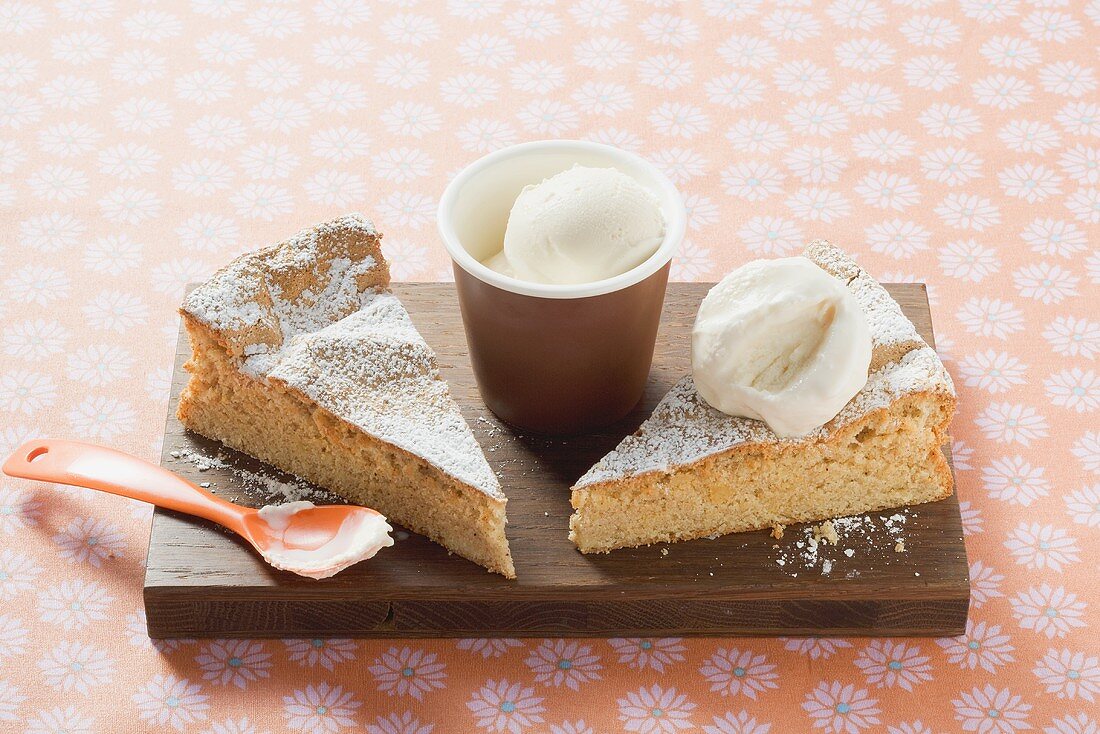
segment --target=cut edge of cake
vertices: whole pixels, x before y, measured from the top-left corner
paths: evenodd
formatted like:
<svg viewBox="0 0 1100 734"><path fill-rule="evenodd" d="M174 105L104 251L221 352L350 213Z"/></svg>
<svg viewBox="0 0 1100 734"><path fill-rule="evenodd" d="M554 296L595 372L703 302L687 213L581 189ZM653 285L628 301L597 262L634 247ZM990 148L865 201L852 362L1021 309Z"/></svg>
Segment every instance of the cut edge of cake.
<svg viewBox="0 0 1100 734"><path fill-rule="evenodd" d="M952 474L941 449L956 405L955 389L945 367L887 291L841 250L820 239L808 245L804 255L847 285L865 312L872 336L872 360L867 384L832 421L805 436L784 439L775 435L763 422L725 415L708 405L697 392L689 374L672 387L643 425L595 465L572 486L570 538L582 552L605 552L615 548L697 538L886 509L943 499L953 492Z"/></svg>
<svg viewBox="0 0 1100 734"><path fill-rule="evenodd" d="M317 225L275 245L240 256L191 292L180 309L192 346L189 382L181 393L177 416L188 428L333 491L351 501L377 509L394 521L499 574L516 577L505 533L507 498L439 372L435 356L389 288L389 270L380 248L381 236L366 217L350 215Z"/></svg>

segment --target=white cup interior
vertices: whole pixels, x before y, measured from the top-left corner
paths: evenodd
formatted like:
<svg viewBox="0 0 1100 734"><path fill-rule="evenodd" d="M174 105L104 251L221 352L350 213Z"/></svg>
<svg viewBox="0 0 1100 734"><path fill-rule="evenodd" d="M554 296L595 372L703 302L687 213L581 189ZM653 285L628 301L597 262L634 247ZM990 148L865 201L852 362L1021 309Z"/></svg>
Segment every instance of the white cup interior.
<svg viewBox="0 0 1100 734"><path fill-rule="evenodd" d="M680 194L668 179L644 159L613 147L584 141L564 140L527 143L497 151L473 163L451 181L441 199L438 215L439 230L450 255L462 268L479 279L509 291L551 298L587 297L617 290L641 281L664 266L676 252L683 237L686 215ZM481 261L501 250L511 207L524 186L538 183L577 164L592 167L615 168L632 177L652 192L659 202L666 225L665 238L654 255L627 273L592 283L573 285L538 284L509 277L487 268Z"/></svg>

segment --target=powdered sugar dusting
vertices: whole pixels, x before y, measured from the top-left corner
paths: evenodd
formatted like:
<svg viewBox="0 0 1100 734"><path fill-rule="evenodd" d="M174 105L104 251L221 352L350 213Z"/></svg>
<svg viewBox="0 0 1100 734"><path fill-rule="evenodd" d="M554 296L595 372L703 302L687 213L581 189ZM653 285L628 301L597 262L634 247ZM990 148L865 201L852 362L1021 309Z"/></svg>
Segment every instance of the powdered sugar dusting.
<svg viewBox="0 0 1100 734"><path fill-rule="evenodd" d="M689 375L672 387L637 432L623 439L617 447L593 466L574 486L579 487L649 472L670 472L709 456L741 445L754 444L789 445L823 440L840 428L861 419L874 410L886 408L905 395L926 391L953 396L954 390L949 376L933 350L927 347L909 353L899 362L888 365L870 376L866 385L831 422L801 437L782 438L773 433L764 422L724 414L708 405L698 393Z"/></svg>
<svg viewBox="0 0 1100 734"><path fill-rule="evenodd" d="M186 297L182 311L213 329L239 363L240 370L254 379L276 381L296 390L338 418L438 467L442 472L499 500L505 499L497 479L437 370L434 354L416 330L403 306L388 290L390 272L378 248L380 236L368 218L353 214L312 227L281 243L239 257Z"/></svg>
<svg viewBox="0 0 1100 734"><path fill-rule="evenodd" d="M818 525L806 524L789 534L783 544L773 544L776 565L788 576L797 577L799 573L814 572L824 576L838 574L850 579L859 573L847 567L848 560L859 556L858 565L873 568L866 557L870 553L884 565L890 565L892 556L906 546L906 525L913 511L907 508L888 516L870 514L839 517Z"/></svg>
<svg viewBox="0 0 1100 734"><path fill-rule="evenodd" d="M831 274L845 281L867 314L876 355L866 384L831 422L801 437L780 438L761 421L727 415L711 407L698 393L690 376L684 377L671 388L636 433L626 438L575 483L576 488L650 472L668 473L711 455L747 444L789 445L823 440L840 428L861 419L875 410L888 408L894 401L906 395L923 392L953 396L955 392L950 377L934 351L928 347L887 291L845 254L824 240L812 242L805 255ZM883 361L882 354L891 357L876 368L876 360Z"/></svg>

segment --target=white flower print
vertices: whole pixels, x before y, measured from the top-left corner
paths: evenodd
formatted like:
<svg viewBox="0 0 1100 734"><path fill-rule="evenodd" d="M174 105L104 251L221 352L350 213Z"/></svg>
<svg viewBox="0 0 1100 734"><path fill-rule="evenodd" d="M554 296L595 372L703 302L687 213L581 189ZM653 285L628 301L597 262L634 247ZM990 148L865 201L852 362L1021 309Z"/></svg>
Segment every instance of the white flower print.
<svg viewBox="0 0 1100 734"><path fill-rule="evenodd" d="M241 188L228 199L240 216L267 221L273 221L277 216L289 213L292 208L293 200L290 194L285 188L273 184L249 183Z"/></svg>
<svg viewBox="0 0 1100 734"><path fill-rule="evenodd" d="M222 252L231 248L236 244L239 234L237 226L234 220L217 215L199 213L191 216L175 230L182 245L188 249L210 252Z"/></svg>
<svg viewBox="0 0 1100 734"><path fill-rule="evenodd" d="M848 164L847 160L838 154L830 147L801 146L788 152L784 158L784 162L794 175L807 183L830 183L838 181L841 174Z"/></svg>
<svg viewBox="0 0 1100 734"><path fill-rule="evenodd" d="M619 720L623 722L623 727L626 731L644 734L668 734L693 727L691 720L692 711L697 705L688 701L686 695L678 692L675 688L663 688L657 683L648 688L644 687L635 692L628 692L625 698L617 699L619 711Z"/></svg>
<svg viewBox="0 0 1100 734"><path fill-rule="evenodd" d="M400 102L386 109L379 118L390 134L408 136L419 139L430 133L438 131L442 125L442 117L439 112L429 105L413 102Z"/></svg>
<svg viewBox="0 0 1100 734"><path fill-rule="evenodd" d="M1010 534L1004 545L1017 562L1032 570L1049 569L1061 573L1063 565L1079 562L1079 549L1076 539L1068 535L1066 531L1049 525L1023 522Z"/></svg>
<svg viewBox="0 0 1100 734"><path fill-rule="evenodd" d="M0 533L10 534L23 528L33 527L37 525L42 511L42 503L33 495L26 490L11 488L0 487ZM3 405L3 383L0 381L0 405Z"/></svg>
<svg viewBox="0 0 1100 734"><path fill-rule="evenodd" d="M673 280L680 281L696 281L711 273L714 267L714 262L709 249L700 246L689 239L685 239L676 258L673 260L670 275Z"/></svg>
<svg viewBox="0 0 1100 734"><path fill-rule="evenodd" d="M52 202L65 203L86 195L89 189L89 179L84 171L72 167L61 165L47 165L35 171L27 180L27 184L35 196Z"/></svg>
<svg viewBox="0 0 1100 734"><path fill-rule="evenodd" d="M666 13L659 13L651 16L640 24L639 28L649 43L671 46L677 48L681 48L698 40L700 33L697 24L687 18Z"/></svg>
<svg viewBox="0 0 1100 734"><path fill-rule="evenodd" d="M775 671L778 666L768 663L765 655L755 653L751 650L742 651L736 648L719 647L698 671L710 685L710 692L718 692L723 696L740 694L755 700L758 694L779 687L775 681L779 676Z"/></svg>
<svg viewBox="0 0 1100 734"><path fill-rule="evenodd" d="M201 651L195 658L195 662L202 671L204 680L212 681L216 685L227 686L231 684L244 690L250 682L270 676L269 670L272 666L271 655L264 650L263 643L251 640L216 640L203 647Z"/></svg>
<svg viewBox="0 0 1100 734"><path fill-rule="evenodd" d="M1100 693L1100 658L1067 649L1058 650L1050 649L1043 658L1038 660L1033 671L1045 687L1046 693L1055 695L1059 698L1074 699L1080 698L1085 701L1095 702L1095 694Z"/></svg>
<svg viewBox="0 0 1100 734"><path fill-rule="evenodd" d="M776 88L781 91L801 96L812 97L832 86L832 81L826 69L808 60L790 61L780 66L772 73Z"/></svg>
<svg viewBox="0 0 1100 734"><path fill-rule="evenodd" d="M975 688L970 691L961 691L958 698L951 701L955 709L955 718L960 722L964 731L976 731L982 734L1009 734L1019 730L1032 728L1027 722L1031 704L1024 703L1021 696L1012 694L1008 688L998 690L992 684L987 684L982 688Z"/></svg>
<svg viewBox="0 0 1100 734"><path fill-rule="evenodd" d="M765 216L749 219L736 233L752 253L779 256L790 254L803 245L803 235L797 224L789 220Z"/></svg>
<svg viewBox="0 0 1100 734"><path fill-rule="evenodd" d="M1089 717L1085 712L1080 712L1075 715L1067 715L1053 719L1050 726L1043 729L1044 734L1094 734L1097 730L1097 722Z"/></svg>
<svg viewBox="0 0 1100 734"><path fill-rule="evenodd" d="M582 0L568 9L577 24L590 28L607 29L623 21L628 15L627 7L619 0Z"/></svg>
<svg viewBox="0 0 1100 734"><path fill-rule="evenodd" d="M52 40L50 45L53 58L77 66L82 66L103 58L108 54L111 48L111 43L103 36L95 33L84 31L78 31L58 36Z"/></svg>
<svg viewBox="0 0 1100 734"><path fill-rule="evenodd" d="M773 63L778 56L777 50L771 42L764 39L748 36L733 36L723 43L718 49L718 55L726 62L736 67L761 68Z"/></svg>
<svg viewBox="0 0 1100 734"><path fill-rule="evenodd" d="M804 101L796 104L784 118L796 132L807 135L815 135L829 138L834 133L844 131L849 127L846 113L838 107L825 102Z"/></svg>
<svg viewBox="0 0 1100 734"><path fill-rule="evenodd" d="M1041 61L1041 55L1037 47L1031 42L1023 38L1008 36L994 36L980 46L980 53L991 65L1005 68L1022 69L1035 64Z"/></svg>
<svg viewBox="0 0 1100 734"><path fill-rule="evenodd" d="M787 205L796 218L830 223L849 214L851 210L850 204L840 193L826 189L815 187L803 187L785 201Z"/></svg>
<svg viewBox="0 0 1100 734"><path fill-rule="evenodd" d="M261 7L246 19L245 24L250 32L268 38L281 39L298 33L303 25L303 20L298 11L291 7Z"/></svg>
<svg viewBox="0 0 1100 734"><path fill-rule="evenodd" d="M1065 204L1066 208L1079 220L1091 224L1100 224L1100 188L1093 188L1080 188L1067 198Z"/></svg>
<svg viewBox="0 0 1100 734"><path fill-rule="evenodd" d="M135 143L123 143L100 151L97 157L101 173L122 180L132 180L155 171L162 156L150 147Z"/></svg>
<svg viewBox="0 0 1100 734"><path fill-rule="evenodd" d="M1000 74L995 74L978 81L971 86L976 101L980 104L987 105L1000 110L1013 109L1031 101L1032 85L1015 76Z"/></svg>
<svg viewBox="0 0 1100 734"><path fill-rule="evenodd" d="M809 716L815 729L822 728L829 734L856 734L861 730L880 724L878 716L881 712L877 705L878 701L868 695L867 691L838 681L830 683L821 682L811 692L807 693L801 707Z"/></svg>
<svg viewBox="0 0 1100 734"><path fill-rule="evenodd" d="M920 198L919 190L908 178L889 173L872 171L862 178L853 189L867 205L883 209L889 209L900 211L919 202Z"/></svg>
<svg viewBox="0 0 1100 734"><path fill-rule="evenodd" d="M29 633L27 628L20 619L6 615L0 615L0 663L7 659L24 654L29 638Z"/></svg>
<svg viewBox="0 0 1100 734"><path fill-rule="evenodd" d="M1067 513L1074 522L1092 528L1100 526L1100 484L1094 484L1068 494L1064 499Z"/></svg>
<svg viewBox="0 0 1100 734"><path fill-rule="evenodd" d="M979 560L971 564L969 571L971 583L971 600L974 609L981 608L988 600L1005 596L999 589L1001 584L1005 579L1004 575L996 572L993 568Z"/></svg>
<svg viewBox="0 0 1100 734"><path fill-rule="evenodd" d="M1061 177L1045 166L1026 163L1012 166L1001 171L998 175L998 181L1006 195L1020 198L1031 203L1046 200L1051 196L1061 192Z"/></svg>
<svg viewBox="0 0 1100 734"><path fill-rule="evenodd" d="M270 179L286 178L299 166L299 159L287 146L268 143L259 143L248 147L240 154L238 161L242 169L249 178Z"/></svg>
<svg viewBox="0 0 1100 734"><path fill-rule="evenodd" d="M148 308L137 296L121 291L110 290L102 292L90 299L81 310L91 328L124 334L147 321L148 315Z"/></svg>
<svg viewBox="0 0 1100 734"><path fill-rule="evenodd" d="M786 650L807 656L812 660L831 658L839 649L852 648L851 642L841 639L818 638L800 638L785 640L784 646Z"/></svg>
<svg viewBox="0 0 1100 734"><path fill-rule="evenodd" d="M953 458L953 468L958 471L969 471L974 468L972 462L974 454L974 449L964 441L953 439L951 443L951 450Z"/></svg>
<svg viewBox="0 0 1100 734"><path fill-rule="evenodd" d="M392 647L373 662L369 669L374 678L379 690L385 692L390 696L403 696L408 695L421 702L425 693L444 688L445 664L437 661L436 654L404 647L400 648Z"/></svg>
<svg viewBox="0 0 1100 734"><path fill-rule="evenodd" d="M196 196L209 196L230 186L234 174L230 167L220 161L204 158L203 159L184 163L173 169L172 176L174 187L181 192Z"/></svg>
<svg viewBox="0 0 1100 734"><path fill-rule="evenodd" d="M719 207L712 202L710 198L696 194L689 194L683 197L683 201L688 217L688 225L691 230L697 230L702 229L719 221Z"/></svg>
<svg viewBox="0 0 1100 734"><path fill-rule="evenodd" d="M22 165L27 159L27 155L23 148L17 141L10 140L8 141L0 141L0 173L12 173Z"/></svg>
<svg viewBox="0 0 1100 734"><path fill-rule="evenodd" d="M0 12L0 30L20 36L42 26L46 23L47 17L41 8L35 4L20 2L13 2L7 4Z"/></svg>
<svg viewBox="0 0 1100 734"><path fill-rule="evenodd" d="M1100 184L1100 148L1087 147L1081 144L1077 144L1072 148L1065 150L1060 158L1059 163L1068 177L1077 182L1092 184Z"/></svg>
<svg viewBox="0 0 1100 734"><path fill-rule="evenodd" d="M1083 618L1087 606L1084 601L1078 601L1077 595L1068 591L1062 586L1054 587L1045 582L1020 592L1010 599L1013 613L1021 628L1045 635L1047 639L1062 638L1074 629L1087 627Z"/></svg>
<svg viewBox="0 0 1100 734"><path fill-rule="evenodd" d="M411 182L429 174L434 161L428 154L421 150L402 147L381 152L373 160L371 170L376 177L399 184Z"/></svg>
<svg viewBox="0 0 1100 734"><path fill-rule="evenodd" d="M981 131L982 127L980 117L970 109L944 104L935 104L923 111L918 117L918 121L930 135L937 137L964 139Z"/></svg>
<svg viewBox="0 0 1100 734"><path fill-rule="evenodd" d="M740 151L752 153L768 153L781 149L787 145L788 135L781 127L771 122L757 119L743 119L734 124L726 134L726 138L734 148Z"/></svg>
<svg viewBox="0 0 1100 734"><path fill-rule="evenodd" d="M1036 500L1049 494L1050 484L1043 467L1035 467L1018 455L995 460L982 470L982 482L984 488L992 498L1028 507Z"/></svg>
<svg viewBox="0 0 1100 734"><path fill-rule="evenodd" d="M379 29L380 36L391 40L397 43L407 44L418 47L439 39L441 34L439 23L432 16L411 14L400 14L391 17L382 24Z"/></svg>
<svg viewBox="0 0 1100 734"><path fill-rule="evenodd" d="M49 710L40 710L37 714L27 717L25 734L56 734L61 731L67 734L95 734L95 730L92 717L83 715L75 706L68 705L64 708L56 707ZM4 717L0 715L0 721Z"/></svg>
<svg viewBox="0 0 1100 734"><path fill-rule="evenodd" d="M314 7L315 16L322 24L345 28L353 28L372 19L372 6L353 0L320 0Z"/></svg>
<svg viewBox="0 0 1100 734"><path fill-rule="evenodd" d="M581 684L601 678L599 672L602 668L597 655L592 654L591 647L567 640L547 640L531 651L524 663L535 673L535 681L544 685L558 687L565 686L574 691L579 690Z"/></svg>
<svg viewBox="0 0 1100 734"><path fill-rule="evenodd" d="M40 88L41 102L52 107L70 110L82 109L99 101L102 95L99 85L93 80L67 75L61 75ZM5 104L0 106L0 121L4 120L4 114L8 115L8 124L19 129L16 125L21 119L24 124L36 120L43 110L36 100L16 94L6 96L0 95ZM141 131L151 123L149 119L131 119L121 116L123 112L135 111L141 112L143 108L142 102L153 104L163 112L167 112L167 106L162 103L155 103L150 100L131 99L115 110L114 117L119 127L125 131Z"/></svg>
<svg viewBox="0 0 1100 734"><path fill-rule="evenodd" d="M922 655L919 647L908 645L904 642L880 641L871 641L868 647L864 648L854 662L867 678L867 684L883 688L899 687L907 691L912 691L914 686L932 679L930 660L928 656Z"/></svg>
<svg viewBox="0 0 1100 734"><path fill-rule="evenodd" d="M665 102L654 109L648 117L648 121L655 131L659 134L689 139L707 132L710 128L710 119L704 114L700 108L673 102Z"/></svg>
<svg viewBox="0 0 1100 734"><path fill-rule="evenodd" d="M543 95L562 86L565 82L565 68L543 61L530 61L515 66L509 73L509 77L512 87L519 91L534 94Z"/></svg>
<svg viewBox="0 0 1100 734"><path fill-rule="evenodd" d="M1053 41L1059 43L1064 43L1082 34L1080 23L1074 18L1064 13L1040 10L1031 13L1023 19L1020 27L1036 41Z"/></svg>
<svg viewBox="0 0 1100 734"><path fill-rule="evenodd" d="M140 718L159 727L170 726L178 731L182 731L192 724L206 719L209 706L206 702L209 697L201 693L201 685L171 674L158 674L136 693L131 696L138 709Z"/></svg>
<svg viewBox="0 0 1100 734"><path fill-rule="evenodd" d="M633 47L621 39L603 36L590 38L574 47L573 52L575 61L578 65L601 71L606 71L629 62L633 55Z"/></svg>
<svg viewBox="0 0 1100 734"><path fill-rule="evenodd" d="M880 39L870 38L858 38L838 44L834 52L838 63L842 67L849 68L864 72L874 72L893 64L896 54L895 49Z"/></svg>
<svg viewBox="0 0 1100 734"><path fill-rule="evenodd" d="M22 703L27 700L27 696L21 694L19 688L5 680L0 680L0 722L8 721L13 722L17 720L16 712Z"/></svg>
<svg viewBox="0 0 1100 734"><path fill-rule="evenodd" d="M852 114L880 118L891 112L898 110L901 106L901 98L890 88L882 85L870 83L855 83L850 85L839 95L838 99Z"/></svg>
<svg viewBox="0 0 1100 734"><path fill-rule="evenodd" d="M959 363L959 370L967 386L977 387L993 394L1009 391L1013 385L1026 384L1024 377L1028 366L1017 358L1006 353L992 350L987 350L969 355Z"/></svg>
<svg viewBox="0 0 1100 734"><path fill-rule="evenodd" d="M134 39L155 42L159 42L177 36L182 31L183 25L178 17L158 10L145 10L134 14L123 21L122 26L125 32Z"/></svg>
<svg viewBox="0 0 1100 734"><path fill-rule="evenodd" d="M912 154L916 147L915 141L902 133L885 129L878 129L856 135L852 140L853 150L857 156L874 160L880 163L893 163Z"/></svg>
<svg viewBox="0 0 1100 734"><path fill-rule="evenodd" d="M254 42L246 36L228 31L215 31L198 40L195 45L196 50L202 59L210 63L221 63L233 65L253 57L256 49Z"/></svg>
<svg viewBox="0 0 1100 734"><path fill-rule="evenodd" d="M374 72L375 80L381 85L403 89L411 89L427 81L430 76L430 63L409 53L399 53L384 57L376 64ZM360 86L352 99L347 96L347 91L328 90L328 97L318 96L315 106L339 104L343 112L363 107L366 103L366 92ZM333 98L332 93L337 91L337 96Z"/></svg>
<svg viewBox="0 0 1100 734"><path fill-rule="evenodd" d="M964 534L968 536L984 532L983 524L983 520L980 509L971 505L969 501L960 501L960 515L963 528ZM956 459L955 464L956 470L958 467L958 462Z"/></svg>
<svg viewBox="0 0 1100 734"><path fill-rule="evenodd" d="M289 133L295 130L308 125L311 119L309 108L303 103L293 99L273 97L266 99L251 109L249 114L258 130L268 132Z"/></svg>
<svg viewBox="0 0 1100 734"><path fill-rule="evenodd" d="M379 215L400 225L407 226L412 229L418 230L431 221L435 214L435 201L429 197L416 193L395 192L382 199L377 205Z"/></svg>
<svg viewBox="0 0 1100 734"><path fill-rule="evenodd" d="M915 15L907 19L898 29L909 43L915 46L926 46L936 48L944 48L959 41L961 34L959 26L945 18L926 15Z"/></svg>
<svg viewBox="0 0 1100 734"><path fill-rule="evenodd" d="M738 713L728 712L722 716L713 716L713 725L704 725L702 728L705 734L771 734L771 723L760 722L746 711L742 710Z"/></svg>
<svg viewBox="0 0 1100 734"><path fill-rule="evenodd" d="M302 66L286 58L274 57L261 59L249 67L245 75L245 82L247 86L263 91L275 94L285 91L298 85L302 79Z"/></svg>
<svg viewBox="0 0 1100 734"><path fill-rule="evenodd" d="M333 734L343 728L356 726L355 712L362 705L351 692L338 685L333 686L326 682L322 682L316 685L310 684L304 689L294 690L291 695L283 696L284 714L290 729L319 734Z"/></svg>
<svg viewBox="0 0 1100 734"><path fill-rule="evenodd" d="M363 130L342 125L317 132L312 135L310 141L313 155L331 162L346 162L365 156L369 150L371 139ZM287 167L288 160L282 152L286 148L280 148L280 155L275 159L282 162L277 170L289 173L297 164L297 157L294 158L294 166ZM267 150L268 146L255 146L256 150ZM268 160L267 156L262 156L263 160Z"/></svg>
<svg viewBox="0 0 1100 734"><path fill-rule="evenodd" d="M949 243L940 250L937 256L941 268L946 275L974 282L981 282L987 276L1000 270L1000 257L995 249L984 246L972 239Z"/></svg>
<svg viewBox="0 0 1100 734"><path fill-rule="evenodd" d="M100 209L104 217L110 221L125 224L138 224L155 217L161 212L161 200L153 191L132 187L123 187L112 191L98 201Z"/></svg>
<svg viewBox="0 0 1100 734"><path fill-rule="evenodd" d="M914 57L904 65L904 76L906 83L913 87L921 89L928 89L939 92L960 82L960 77L955 63L935 55Z"/></svg>
<svg viewBox="0 0 1100 734"><path fill-rule="evenodd" d="M1046 395L1053 405L1072 409L1079 413L1095 410L1100 404L1100 380L1093 370L1085 371L1075 367L1051 375L1043 382Z"/></svg>
<svg viewBox="0 0 1100 734"><path fill-rule="evenodd" d="M0 337L0 351L7 355L29 361L37 361L62 352L69 337L68 331L57 321L47 321L43 319L35 319L26 321L11 323Z"/></svg>
<svg viewBox="0 0 1100 734"><path fill-rule="evenodd" d="M1073 223L1048 218L1035 220L1021 233L1021 237L1036 253L1069 257L1078 252L1084 251L1087 246L1087 239L1083 231Z"/></svg>
<svg viewBox="0 0 1100 734"><path fill-rule="evenodd" d="M33 557L8 548L0 549L0 600L9 601L28 591L32 591L35 587L35 582L42 572L43 568L38 565Z"/></svg>
<svg viewBox="0 0 1100 734"><path fill-rule="evenodd" d="M764 162L750 161L735 164L722 171L721 177L724 191L732 196L749 201L760 201L783 191L782 183L785 177L783 173L768 163Z"/></svg>
<svg viewBox="0 0 1100 734"><path fill-rule="evenodd" d="M963 193L951 193L946 196L940 204L935 207L935 212L947 226L963 229L972 229L976 231L981 231L1000 223L1001 217L999 210L989 199Z"/></svg>
<svg viewBox="0 0 1100 734"><path fill-rule="evenodd" d="M493 69L498 68L510 63L517 53L514 44L506 38L489 34L468 37L455 48L463 65L474 66L482 66Z"/></svg>
<svg viewBox="0 0 1100 734"><path fill-rule="evenodd" d="M879 26L886 22L887 17L885 12L879 4L873 0L835 0L826 8L826 13L835 25L850 29L869 30Z"/></svg>
<svg viewBox="0 0 1100 734"><path fill-rule="evenodd" d="M304 182L304 188L310 201L339 206L346 206L361 199L366 195L367 187L362 177L357 174L328 170L322 170Z"/></svg>
<svg viewBox="0 0 1100 734"><path fill-rule="evenodd" d="M639 82L664 90L671 90L679 88L691 82L694 75L692 62L670 54L667 54L648 58L638 63L637 67Z"/></svg>
<svg viewBox="0 0 1100 734"><path fill-rule="evenodd" d="M1046 437L1049 433L1049 426L1045 418L1030 406L1002 402L991 404L975 419L975 423L983 433L987 439L1002 443L1018 443L1024 446L1030 446L1032 440Z"/></svg>
<svg viewBox="0 0 1100 734"><path fill-rule="evenodd" d="M52 537L59 549L59 556L71 563L87 563L95 568L100 568L105 561L116 558L124 553L126 546L121 528L114 523L104 519L88 518L75 518L60 532Z"/></svg>
<svg viewBox="0 0 1100 734"><path fill-rule="evenodd" d="M365 88L357 83L338 80L324 80L315 85L306 95L309 105L322 112L344 115L367 106L368 97Z"/></svg>
<svg viewBox="0 0 1100 734"><path fill-rule="evenodd" d="M931 151L921 156L921 166L926 177L930 180L945 184L949 186L958 186L982 175L982 159L969 150L958 148L952 146Z"/></svg>
<svg viewBox="0 0 1100 734"><path fill-rule="evenodd" d="M67 629L81 629L94 622L100 622L107 619L107 611L114 600L101 585L91 582L86 582L79 579L72 579L61 583L41 593L38 598L38 610L43 621L61 626ZM0 493L0 510L5 502Z"/></svg>
<svg viewBox="0 0 1100 734"><path fill-rule="evenodd" d="M468 109L475 108L496 100L499 96L501 85L493 78L485 75L473 73L467 73L445 79L440 85L440 94L442 99L449 104L456 104Z"/></svg>
<svg viewBox="0 0 1100 734"><path fill-rule="evenodd" d="M92 692L92 688L110 683L115 673L114 661L108 655L106 651L78 642L63 642L37 662L47 684L64 692L72 691L87 696Z"/></svg>
<svg viewBox="0 0 1100 734"><path fill-rule="evenodd" d="M1079 295L1076 289L1079 279L1060 266L1041 262L1036 264L1022 267L1013 273L1013 281L1022 296L1040 301L1045 304L1058 303L1068 297Z"/></svg>
<svg viewBox="0 0 1100 734"><path fill-rule="evenodd" d="M458 640L456 648L480 654L483 659L497 658L506 654L509 649L517 647L523 647L523 641L507 638L468 638Z"/></svg>
<svg viewBox="0 0 1100 734"><path fill-rule="evenodd" d="M785 41L802 42L821 35L822 25L813 15L804 12L779 9L761 21L761 25L765 32L774 38Z"/></svg>
<svg viewBox="0 0 1100 734"><path fill-rule="evenodd" d="M562 30L561 20L555 15L549 12L535 8L520 10L505 18L501 25L514 37L529 40L541 41L560 34Z"/></svg>
<svg viewBox="0 0 1100 734"><path fill-rule="evenodd" d="M673 664L684 660L685 647L680 638L612 638L607 641L618 655L618 662L636 670L652 669L661 674Z"/></svg>
<svg viewBox="0 0 1100 734"><path fill-rule="evenodd" d="M1095 90L1097 83L1092 68L1084 67L1070 61L1063 61L1047 65L1039 71L1039 82L1047 92L1077 98Z"/></svg>
<svg viewBox="0 0 1100 734"><path fill-rule="evenodd" d="M477 153L487 153L512 144L519 138L513 127L504 121L482 118L471 120L456 133L456 138L464 149Z"/></svg>
<svg viewBox="0 0 1100 734"><path fill-rule="evenodd" d="M22 370L10 370L0 373L0 408L13 413L21 413L25 415L32 415L52 405L56 398L57 393L55 381L48 375Z"/></svg>
<svg viewBox="0 0 1100 734"><path fill-rule="evenodd" d="M60 157L76 157L95 149L103 134L90 125L74 122L67 122L51 126L40 131L38 135L38 144L41 151Z"/></svg>
<svg viewBox="0 0 1100 734"><path fill-rule="evenodd" d="M236 84L235 80L229 75L218 70L205 69L178 77L175 83L175 93L180 100L195 104L210 104L230 97Z"/></svg>
<svg viewBox="0 0 1100 734"><path fill-rule="evenodd" d="M1071 449L1071 453L1080 460L1085 470L1100 474L1100 432L1088 431L1075 441Z"/></svg>
<svg viewBox="0 0 1100 734"><path fill-rule="evenodd" d="M964 15L981 23L994 23L1018 15L1018 5L1017 0L1002 0L996 3L979 0L961 0L960 7Z"/></svg>
<svg viewBox="0 0 1100 734"><path fill-rule="evenodd" d="M478 726L491 732L508 732L512 734L521 734L526 728L545 722L541 714L546 710L542 703L544 699L534 695L534 689L503 679L499 681L490 680L474 693L466 705L477 721Z"/></svg>
<svg viewBox="0 0 1100 734"><path fill-rule="evenodd" d="M233 149L245 140L245 129L240 120L219 115L207 115L198 119L186 129L186 133L192 145L199 148L217 151L225 151Z"/></svg>
<svg viewBox="0 0 1100 734"><path fill-rule="evenodd" d="M1062 316L1054 319L1044 330L1042 334L1056 353L1065 356L1081 356L1091 360L1096 354L1100 353L1100 322L1090 321L1069 316Z"/></svg>
<svg viewBox="0 0 1100 734"><path fill-rule="evenodd" d="M427 723L421 724L420 720L411 713L407 711L402 714L392 713L387 716L380 716L372 723L367 724L366 728L367 734L432 734L435 724Z"/></svg>
<svg viewBox="0 0 1100 734"><path fill-rule="evenodd" d="M40 306L46 306L52 301L67 298L71 284L70 280L64 272L48 266L28 265L10 272L3 285L7 290L9 296L17 300Z"/></svg>
<svg viewBox="0 0 1100 734"><path fill-rule="evenodd" d="M346 35L341 35L319 41L312 46L313 56L318 64L336 69L348 69L355 68L370 60L371 46L364 38Z"/></svg>

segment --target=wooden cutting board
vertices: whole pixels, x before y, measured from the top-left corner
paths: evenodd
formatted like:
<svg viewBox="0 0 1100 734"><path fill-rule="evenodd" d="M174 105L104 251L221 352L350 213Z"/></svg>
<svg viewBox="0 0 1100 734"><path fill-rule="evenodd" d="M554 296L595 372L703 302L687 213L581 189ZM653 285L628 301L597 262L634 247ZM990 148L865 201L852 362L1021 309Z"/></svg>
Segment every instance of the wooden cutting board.
<svg viewBox="0 0 1100 734"><path fill-rule="evenodd" d="M780 541L763 531L593 555L580 555L568 540L569 485L625 435L634 431L669 387L689 370L690 327L708 284L670 284L648 391L635 412L616 426L591 435L566 439L525 436L501 424L481 403L470 368L455 293L450 284L398 284L395 288L427 342L437 351L442 372L508 495L509 538L519 579L512 581L488 572L417 535L399 532L395 547L322 583L269 568L241 541L206 522L158 510L153 517L144 593L150 637L399 637L749 635L956 635L964 630L969 596L968 571L957 499L845 521L839 546L811 546L808 527L791 526ZM256 476L289 479L244 455L184 430L175 417L176 399L187 378L182 368L190 350L181 332L161 464L229 499L259 506L271 499ZM930 343L932 328L925 288L921 283L886 286ZM201 457L221 457L223 465L200 470Z"/></svg>

